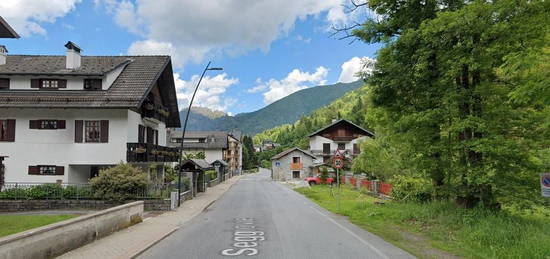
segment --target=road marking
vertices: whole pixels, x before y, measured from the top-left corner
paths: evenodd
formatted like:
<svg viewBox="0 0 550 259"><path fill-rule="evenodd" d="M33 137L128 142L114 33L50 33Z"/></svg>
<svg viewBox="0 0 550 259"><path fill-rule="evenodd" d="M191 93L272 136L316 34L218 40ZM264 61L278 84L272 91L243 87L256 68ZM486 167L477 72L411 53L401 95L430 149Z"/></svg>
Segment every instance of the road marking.
<svg viewBox="0 0 550 259"><path fill-rule="evenodd" d="M391 259L388 257L379 250L374 246L365 240L360 237L356 234L333 219L320 211L314 207L310 206L310 208L319 214L323 216L331 222L350 234L358 240L369 247L371 249L377 253L380 257L387 259Z"/></svg>
<svg viewBox="0 0 550 259"><path fill-rule="evenodd" d="M255 218L234 218L235 227L234 225L233 242L234 240L233 246L234 248L225 249L221 251L221 254L225 256L236 256L240 255L251 256L257 255L259 252L257 248L259 244L258 240L259 241L264 241L266 240L264 231L257 231L254 224Z"/></svg>

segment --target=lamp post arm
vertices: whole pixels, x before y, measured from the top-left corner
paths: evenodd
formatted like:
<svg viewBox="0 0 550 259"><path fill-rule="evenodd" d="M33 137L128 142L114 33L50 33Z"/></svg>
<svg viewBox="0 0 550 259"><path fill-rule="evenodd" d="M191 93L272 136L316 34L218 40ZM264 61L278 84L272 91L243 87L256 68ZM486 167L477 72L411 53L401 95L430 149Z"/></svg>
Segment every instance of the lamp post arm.
<svg viewBox="0 0 550 259"><path fill-rule="evenodd" d="M184 124L181 141L179 159L178 181L178 207L180 207L181 203L181 168L183 153L184 143L184 139L189 116L194 98L202 80L211 63L211 60L207 65L202 74L194 90L191 100L190 100L188 109L186 115L185 119Z"/></svg>

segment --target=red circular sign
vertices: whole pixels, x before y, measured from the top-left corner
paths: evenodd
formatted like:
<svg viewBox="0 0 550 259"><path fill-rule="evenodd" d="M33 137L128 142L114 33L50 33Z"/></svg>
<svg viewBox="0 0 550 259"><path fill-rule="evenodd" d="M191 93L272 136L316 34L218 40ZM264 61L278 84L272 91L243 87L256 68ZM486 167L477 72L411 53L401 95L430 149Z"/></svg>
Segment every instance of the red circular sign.
<svg viewBox="0 0 550 259"><path fill-rule="evenodd" d="M340 158L339 159L338 157L334 159L333 163L335 168L340 169L342 169L344 165L344 161Z"/></svg>

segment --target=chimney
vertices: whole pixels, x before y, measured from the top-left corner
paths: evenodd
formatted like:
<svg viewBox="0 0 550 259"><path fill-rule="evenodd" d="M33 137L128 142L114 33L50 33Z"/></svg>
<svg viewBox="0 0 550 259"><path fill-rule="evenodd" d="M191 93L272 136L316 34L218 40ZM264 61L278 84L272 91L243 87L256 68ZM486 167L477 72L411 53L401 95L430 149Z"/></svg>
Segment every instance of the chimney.
<svg viewBox="0 0 550 259"><path fill-rule="evenodd" d="M7 60L7 53L8 53L7 49L4 45L0 45L0 65L5 65Z"/></svg>
<svg viewBox="0 0 550 259"><path fill-rule="evenodd" d="M338 121L338 119L332 119L332 123L334 123Z"/></svg>
<svg viewBox="0 0 550 259"><path fill-rule="evenodd" d="M66 68L69 69L76 69L80 68L81 64L81 54L80 56L81 49L79 46L74 43L70 41L69 40L65 46L67 48L66 57Z"/></svg>

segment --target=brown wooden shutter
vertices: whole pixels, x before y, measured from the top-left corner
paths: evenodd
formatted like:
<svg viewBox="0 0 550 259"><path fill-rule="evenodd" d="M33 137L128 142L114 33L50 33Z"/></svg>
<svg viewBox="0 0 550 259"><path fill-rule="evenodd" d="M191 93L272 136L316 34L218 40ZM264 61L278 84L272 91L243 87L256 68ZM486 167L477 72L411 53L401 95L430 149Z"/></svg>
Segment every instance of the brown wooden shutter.
<svg viewBox="0 0 550 259"><path fill-rule="evenodd" d="M64 120L58 120L57 123L57 128L60 129L66 129L66 121Z"/></svg>
<svg viewBox="0 0 550 259"><path fill-rule="evenodd" d="M40 121L41 120L30 120L29 123L29 129L39 129Z"/></svg>
<svg viewBox="0 0 550 259"><path fill-rule="evenodd" d="M60 79L56 80L58 81L58 88L67 88L67 80L65 79Z"/></svg>
<svg viewBox="0 0 550 259"><path fill-rule="evenodd" d="M108 143L109 135L109 121L107 120L101 120L100 127L100 142L103 143Z"/></svg>
<svg viewBox="0 0 550 259"><path fill-rule="evenodd" d="M7 142L14 142L15 140L15 139L16 121L13 119L8 119L7 122Z"/></svg>
<svg viewBox="0 0 550 259"><path fill-rule="evenodd" d="M37 166L28 166L28 174L31 175L38 175L39 173L39 167Z"/></svg>
<svg viewBox="0 0 550 259"><path fill-rule="evenodd" d="M158 138L158 130L154 130L155 141L155 145L159 145Z"/></svg>
<svg viewBox="0 0 550 259"><path fill-rule="evenodd" d="M154 138L153 133L153 129L149 127L147 127L147 144L153 144Z"/></svg>
<svg viewBox="0 0 550 259"><path fill-rule="evenodd" d="M10 79L8 78L0 78L0 89L9 89L10 85Z"/></svg>
<svg viewBox="0 0 550 259"><path fill-rule="evenodd" d="M75 143L82 143L83 141L83 121L81 120L75 120Z"/></svg>
<svg viewBox="0 0 550 259"><path fill-rule="evenodd" d="M56 175L64 175L64 166L56 166L55 176Z"/></svg>
<svg viewBox="0 0 550 259"><path fill-rule="evenodd" d="M40 79L31 79L31 88L40 88Z"/></svg>
<svg viewBox="0 0 550 259"><path fill-rule="evenodd" d="M144 143L145 141L145 127L142 125L138 125L138 143Z"/></svg>

